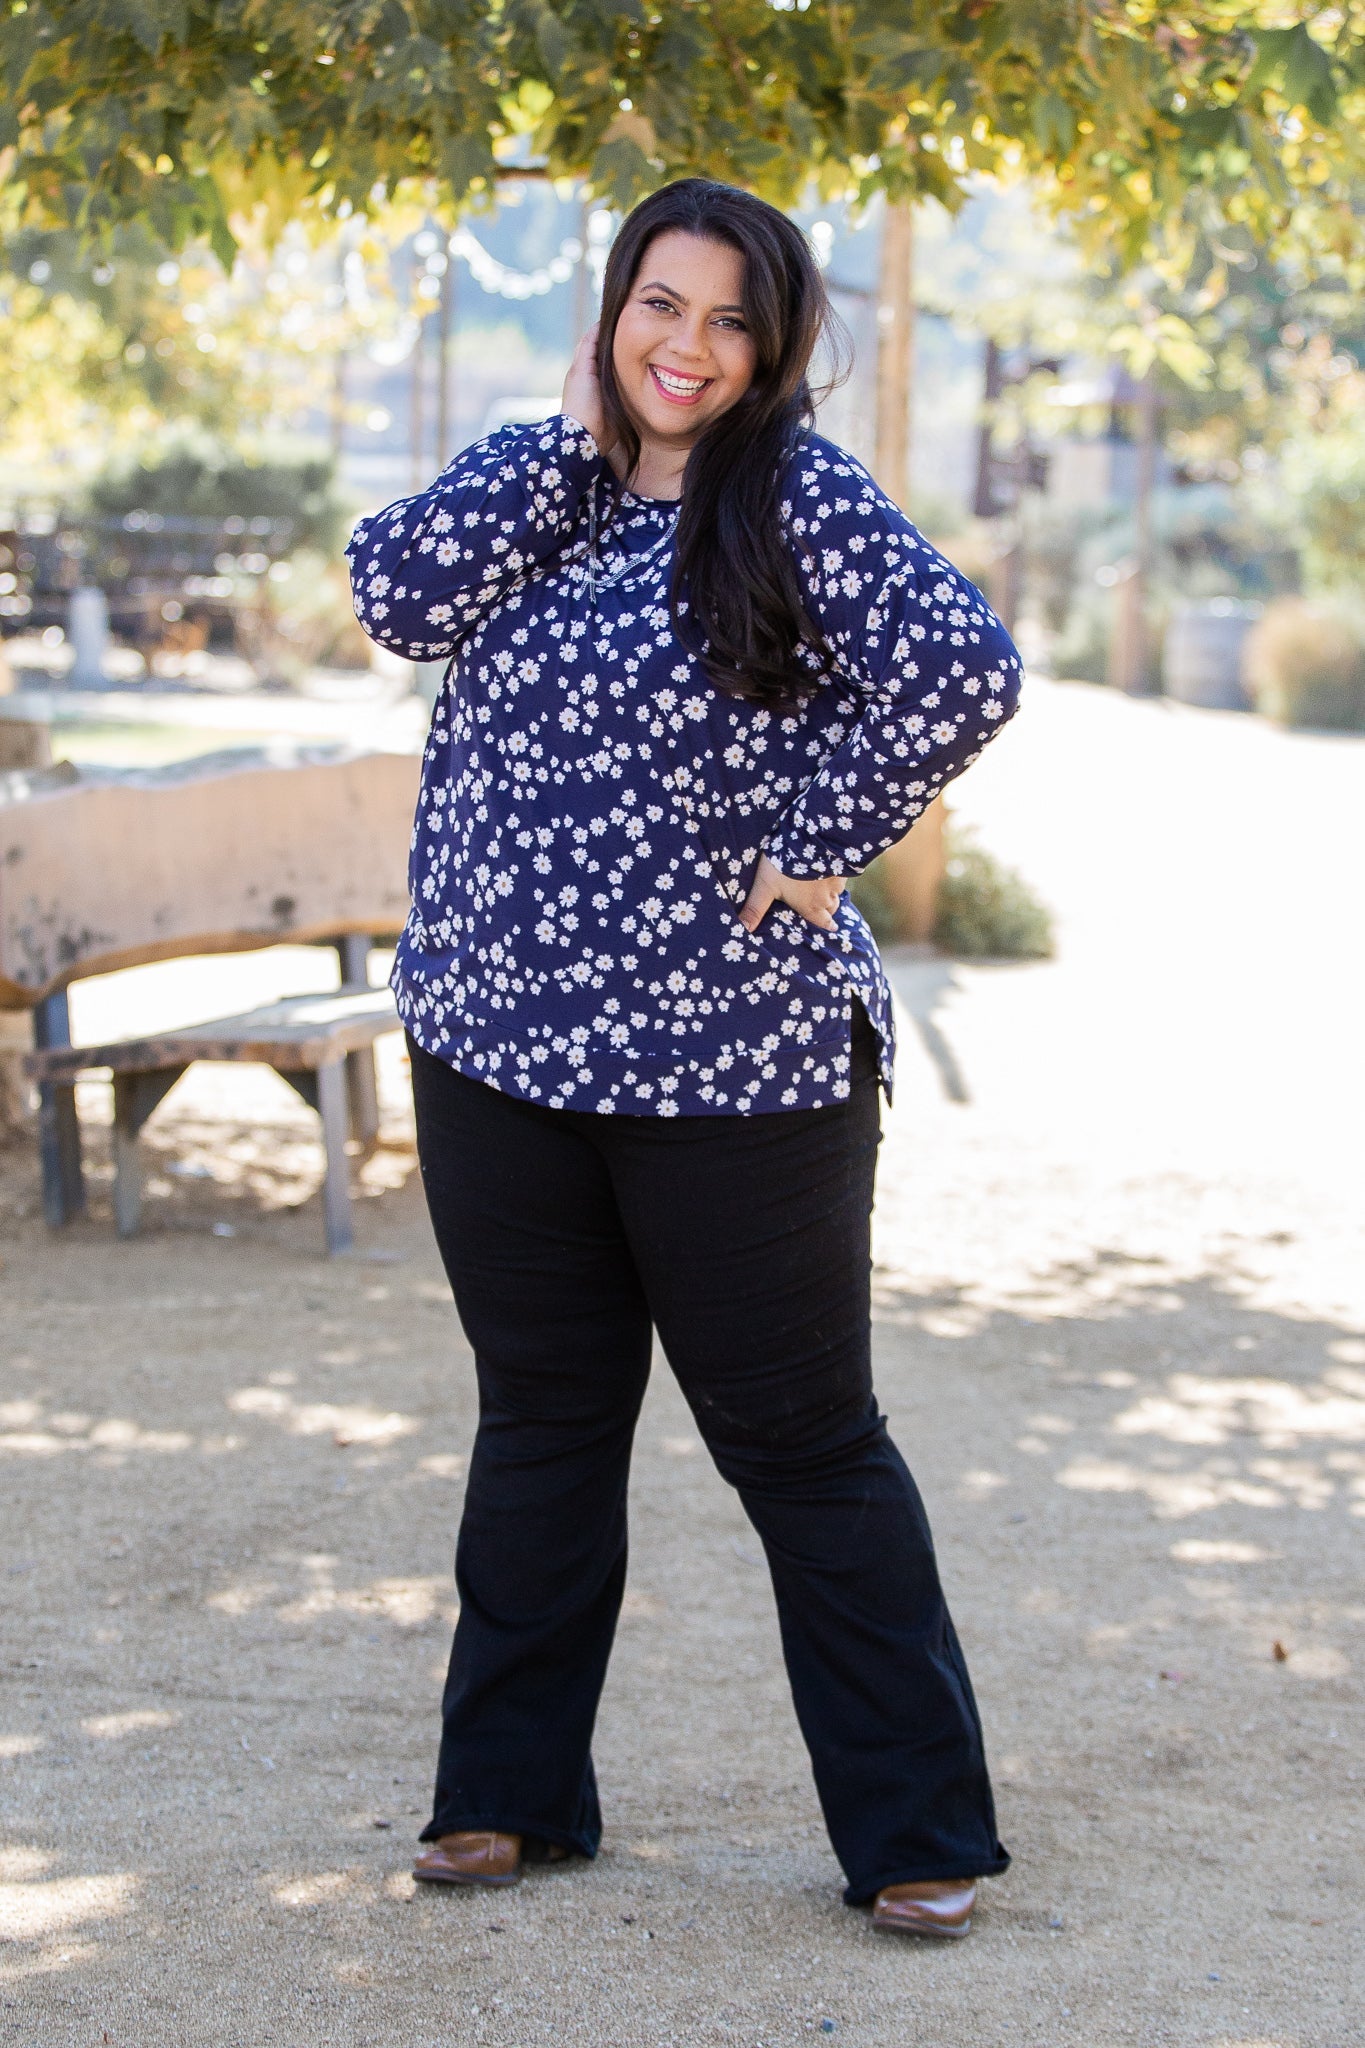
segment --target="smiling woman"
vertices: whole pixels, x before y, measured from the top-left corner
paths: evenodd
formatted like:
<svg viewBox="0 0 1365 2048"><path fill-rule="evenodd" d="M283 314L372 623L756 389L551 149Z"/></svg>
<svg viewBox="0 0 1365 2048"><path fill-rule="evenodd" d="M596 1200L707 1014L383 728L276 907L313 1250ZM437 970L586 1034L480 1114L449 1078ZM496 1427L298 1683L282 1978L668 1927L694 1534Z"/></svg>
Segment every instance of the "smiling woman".
<svg viewBox="0 0 1365 2048"><path fill-rule="evenodd" d="M815 435L808 370L828 314L817 266L795 225L750 194L692 179L654 194L625 223L607 264L600 327L576 352L558 419L468 449L430 489L361 524L351 546L357 615L374 636L413 659L454 656L434 711L411 857L412 906L394 981L410 1040L421 1165L436 1235L477 1363L481 1405L456 1562L461 1606L446 1693L434 1812L415 1874L430 1883L512 1883L527 1839L558 1855L595 1853L602 1829L589 1742L625 1585L627 1471L655 1326L712 1457L739 1494L768 1552L794 1697L850 1904L873 1903L880 1926L948 1937L967 1933L978 1877L1003 1870L978 1718L915 1486L888 1434L871 1386L869 1232L881 1080L890 1088L893 1039L888 986L870 931L842 889L971 760L1015 708L1020 664L990 610L847 455Z"/></svg>

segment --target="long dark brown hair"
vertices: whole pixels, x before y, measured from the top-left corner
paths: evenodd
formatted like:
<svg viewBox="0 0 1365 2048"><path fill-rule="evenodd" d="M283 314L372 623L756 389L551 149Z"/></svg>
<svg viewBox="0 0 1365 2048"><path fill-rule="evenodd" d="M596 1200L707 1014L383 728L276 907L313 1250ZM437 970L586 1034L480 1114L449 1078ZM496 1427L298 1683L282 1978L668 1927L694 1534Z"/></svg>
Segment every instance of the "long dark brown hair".
<svg viewBox="0 0 1365 2048"><path fill-rule="evenodd" d="M675 181L644 200L626 217L610 252L604 274L597 363L607 427L623 449L628 480L638 461L641 444L621 397L612 362L616 327L649 246L659 235L676 230L731 246L744 258L741 309L757 353L753 380L743 397L711 423L689 453L683 480L671 598L676 632L699 653L710 680L725 693L770 705L795 705L810 694L818 679L798 652L804 647L820 662L830 656L822 635L805 611L797 575L780 523L779 494L782 471L801 435L814 422L815 398L808 378L812 357L823 336L830 336L839 362L844 336L829 305L820 271L800 230L777 208L737 188L699 178Z"/></svg>

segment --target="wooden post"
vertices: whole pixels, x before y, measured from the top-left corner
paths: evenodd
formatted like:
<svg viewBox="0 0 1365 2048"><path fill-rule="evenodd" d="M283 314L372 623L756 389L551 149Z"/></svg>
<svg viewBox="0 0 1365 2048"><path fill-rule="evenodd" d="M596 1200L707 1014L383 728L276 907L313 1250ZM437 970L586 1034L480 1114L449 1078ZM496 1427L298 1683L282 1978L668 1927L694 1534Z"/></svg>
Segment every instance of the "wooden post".
<svg viewBox="0 0 1365 2048"><path fill-rule="evenodd" d="M571 348L575 347L590 324L591 299L590 295L591 279L588 257L588 200L584 198L580 200L578 234L581 252L574 274L573 329Z"/></svg>
<svg viewBox="0 0 1365 2048"><path fill-rule="evenodd" d="M415 491L420 488L424 479L423 467L425 430L424 421L424 349L426 328L422 314L417 314L417 331L412 350L410 392L410 487Z"/></svg>
<svg viewBox="0 0 1365 2048"><path fill-rule="evenodd" d="M1114 593L1115 604L1109 652L1108 679L1111 685L1128 694L1147 695L1155 688L1155 669L1147 612L1153 552L1151 520L1158 434L1156 389L1149 374L1138 385L1133 553L1123 562Z"/></svg>
<svg viewBox="0 0 1365 2048"><path fill-rule="evenodd" d="M1131 598L1130 667L1123 686L1130 694L1146 694L1153 688L1155 677L1147 609L1152 563L1151 517L1157 438L1157 408L1155 387L1150 373L1140 383L1138 399L1138 438L1134 512L1135 528L1134 553L1135 571Z"/></svg>
<svg viewBox="0 0 1365 2048"><path fill-rule="evenodd" d="M450 388L455 285L456 281L455 258L447 248L445 269L441 276L441 288L438 313L436 421L436 461L438 473L444 470L451 456L451 397Z"/></svg>
<svg viewBox="0 0 1365 2048"><path fill-rule="evenodd" d="M909 508L915 325L913 273L913 205L907 201L887 204L883 220L877 296L877 344L874 472L883 489L903 509ZM900 939L927 943L933 932L944 865L943 804L936 799L905 837L880 857L879 871Z"/></svg>
<svg viewBox="0 0 1365 2048"><path fill-rule="evenodd" d="M887 203L883 221L877 301L877 356L874 470L878 481L898 505L908 510L910 495L911 415L914 362L913 246L913 210L910 202Z"/></svg>
<svg viewBox="0 0 1365 2048"><path fill-rule="evenodd" d="M340 464L344 451L346 397L345 384L346 357L343 349L338 348L333 357L332 380L329 420L329 439L330 451L334 464Z"/></svg>
<svg viewBox="0 0 1365 2048"><path fill-rule="evenodd" d="M942 798L934 799L908 834L878 857L885 898L896 920L896 936L903 941L929 943L937 920L938 900L946 862L944 835L946 808Z"/></svg>

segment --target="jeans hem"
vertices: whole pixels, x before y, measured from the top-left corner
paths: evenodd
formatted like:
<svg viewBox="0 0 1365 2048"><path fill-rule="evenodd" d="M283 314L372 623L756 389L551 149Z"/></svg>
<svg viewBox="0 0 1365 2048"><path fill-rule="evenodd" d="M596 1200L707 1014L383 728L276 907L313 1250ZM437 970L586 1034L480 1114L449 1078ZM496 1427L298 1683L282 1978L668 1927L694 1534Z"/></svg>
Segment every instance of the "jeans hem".
<svg viewBox="0 0 1365 2048"><path fill-rule="evenodd" d="M899 1866L865 1883L849 1883L843 1894L844 1903L852 1907L870 1905L881 1890L890 1885L916 1882L970 1880L1002 1875L1010 1867L1011 1857L1002 1847L994 1860L987 1863L980 1857L930 1865L922 1864Z"/></svg>

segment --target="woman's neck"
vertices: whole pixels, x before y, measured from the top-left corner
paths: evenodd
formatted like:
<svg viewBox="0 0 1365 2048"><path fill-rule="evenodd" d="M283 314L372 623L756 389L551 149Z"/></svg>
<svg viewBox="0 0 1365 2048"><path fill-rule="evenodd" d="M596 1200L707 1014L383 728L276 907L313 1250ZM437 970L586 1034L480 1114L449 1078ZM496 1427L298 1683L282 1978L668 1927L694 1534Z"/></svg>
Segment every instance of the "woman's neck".
<svg viewBox="0 0 1365 2048"><path fill-rule="evenodd" d="M611 461L621 479L631 491L643 497L676 500L681 496L684 470L690 451L642 437L639 456L634 469L629 475L625 474L623 452L619 447L612 451Z"/></svg>

